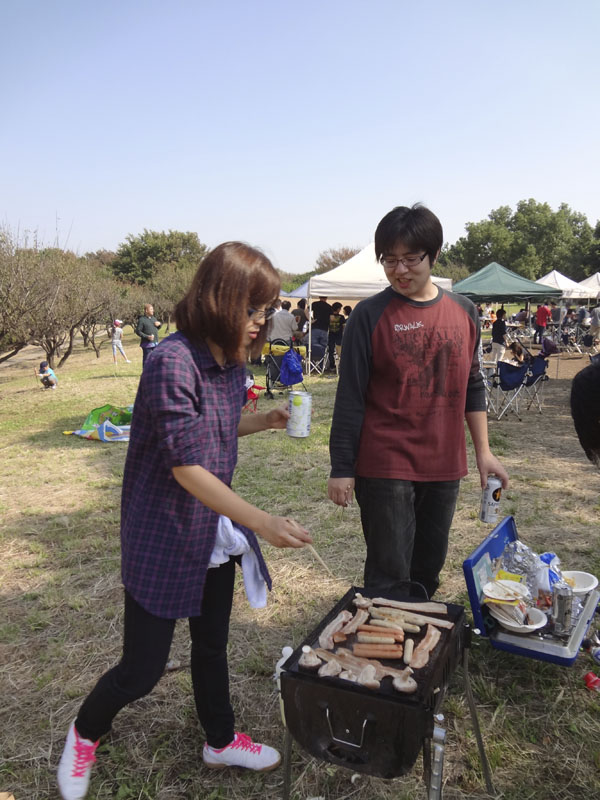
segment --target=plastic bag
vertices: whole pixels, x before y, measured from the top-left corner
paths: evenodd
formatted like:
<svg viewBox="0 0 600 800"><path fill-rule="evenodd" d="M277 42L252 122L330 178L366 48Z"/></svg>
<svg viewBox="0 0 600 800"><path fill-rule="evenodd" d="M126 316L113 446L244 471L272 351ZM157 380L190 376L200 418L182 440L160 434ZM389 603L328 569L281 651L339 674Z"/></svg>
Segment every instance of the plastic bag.
<svg viewBox="0 0 600 800"><path fill-rule="evenodd" d="M298 352L291 347L283 356L280 369L280 375L279 379L280 383L286 386L290 386L303 382L302 360Z"/></svg>

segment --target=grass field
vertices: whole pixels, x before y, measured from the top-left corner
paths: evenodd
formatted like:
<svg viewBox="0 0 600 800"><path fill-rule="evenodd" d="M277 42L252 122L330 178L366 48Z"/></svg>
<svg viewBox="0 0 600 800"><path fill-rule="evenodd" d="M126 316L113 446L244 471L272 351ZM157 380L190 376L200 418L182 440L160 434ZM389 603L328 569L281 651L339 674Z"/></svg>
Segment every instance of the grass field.
<svg viewBox="0 0 600 800"><path fill-rule="evenodd" d="M60 372L57 391L41 391L32 373L41 355L31 350L0 368L0 423L3 478L0 490L0 690L2 718L0 741L0 791L14 792L15 800L43 800L57 797L54 773L69 722L99 675L120 657L122 592L119 575L119 499L126 445L90 442L62 433L79 426L91 409L108 402L122 406L134 402L142 356L128 333L124 343L132 364L119 363L116 372L106 349L99 361L92 352L77 350ZM327 500L328 438L336 378L307 379L314 401L313 428L309 439L293 440L280 431L242 438L235 488L243 497L270 511L299 519L312 532L315 547L336 577L331 578L306 550L289 552L264 547L275 585L266 609L251 611L238 584L229 647L233 700L240 728L278 747L284 737L272 672L284 644L296 645L350 585L361 583L364 549L356 505L342 511ZM498 796L512 800L591 798L600 796L600 695L586 691L581 677L594 666L583 653L572 668L563 668L492 650L486 640L476 639L471 654L471 674L482 730ZM282 795L282 770L264 775L211 772L201 765L202 736L192 702L185 625L179 624L172 653L182 667L166 674L152 695L124 710L99 750L89 798L168 800L274 800ZM600 475L587 463L576 440L568 412L569 379L555 376L551 365L544 414L490 423L491 443L511 473L512 486L503 499L503 512L515 515L521 538L537 551L555 550L566 567L600 573L598 526ZM292 798L395 800L426 797L418 761L410 776L390 782L364 777L319 762L294 749ZM454 675L443 707L448 732L443 797L454 800L487 796L459 669ZM470 451L471 474L463 481L439 598L468 605L461 568L462 561L490 531L477 519L480 491ZM268 408L270 401L261 396L259 408Z"/></svg>

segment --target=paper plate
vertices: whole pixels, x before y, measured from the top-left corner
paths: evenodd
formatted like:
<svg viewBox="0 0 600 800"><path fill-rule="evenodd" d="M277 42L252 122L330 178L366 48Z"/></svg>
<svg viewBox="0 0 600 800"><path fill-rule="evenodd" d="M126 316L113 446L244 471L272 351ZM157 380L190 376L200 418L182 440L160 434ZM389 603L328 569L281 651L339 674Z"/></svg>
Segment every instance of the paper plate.
<svg viewBox="0 0 600 800"><path fill-rule="evenodd" d="M483 590L484 595L490 599L494 600L503 601L520 600L528 595L528 590L526 585L510 580L502 579L495 581L491 581L484 585Z"/></svg>
<svg viewBox="0 0 600 800"><path fill-rule="evenodd" d="M563 577L569 581L574 581L572 586L574 595L584 595L598 586L598 579L593 575L589 573L581 571L562 571Z"/></svg>
<svg viewBox="0 0 600 800"><path fill-rule="evenodd" d="M548 623L547 617L541 610L534 607L528 607L527 611L530 621L529 625L520 624L515 622L511 622L499 616L492 605L487 606L491 615L507 630L514 633L529 633L541 628Z"/></svg>

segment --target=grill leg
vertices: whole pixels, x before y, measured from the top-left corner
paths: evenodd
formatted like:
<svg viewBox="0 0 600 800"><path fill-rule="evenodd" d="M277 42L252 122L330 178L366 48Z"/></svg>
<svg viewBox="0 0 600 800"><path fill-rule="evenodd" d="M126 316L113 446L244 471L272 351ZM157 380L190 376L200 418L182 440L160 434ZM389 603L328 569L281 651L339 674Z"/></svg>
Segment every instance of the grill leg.
<svg viewBox="0 0 600 800"><path fill-rule="evenodd" d="M292 737L287 728L285 729L284 744L283 767L284 772L283 777L283 800L289 800L291 787L291 772L292 750Z"/></svg>
<svg viewBox="0 0 600 800"><path fill-rule="evenodd" d="M441 800L442 794L442 787L443 769L446 731L439 726L435 726L433 736L433 759L431 775L428 793L428 800Z"/></svg>
<svg viewBox="0 0 600 800"><path fill-rule="evenodd" d="M427 737L423 741L423 779L428 791L431 784L431 739Z"/></svg>
<svg viewBox="0 0 600 800"><path fill-rule="evenodd" d="M481 734L477 712L472 692L468 667L468 647L465 647L463 653L463 675L466 693L470 711L472 723L478 747L487 791L490 796L494 796L494 792L489 765L485 751Z"/></svg>

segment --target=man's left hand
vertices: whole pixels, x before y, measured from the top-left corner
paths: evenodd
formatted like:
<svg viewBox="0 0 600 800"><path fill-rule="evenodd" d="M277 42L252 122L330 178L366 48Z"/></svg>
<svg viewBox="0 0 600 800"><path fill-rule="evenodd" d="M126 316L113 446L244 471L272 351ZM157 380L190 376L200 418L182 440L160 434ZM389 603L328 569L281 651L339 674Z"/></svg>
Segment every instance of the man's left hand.
<svg viewBox="0 0 600 800"><path fill-rule="evenodd" d="M507 472L498 459L489 450L485 454L477 458L477 467L480 474L481 489L485 488L489 474L493 474L501 480L503 489L509 489L509 477Z"/></svg>

